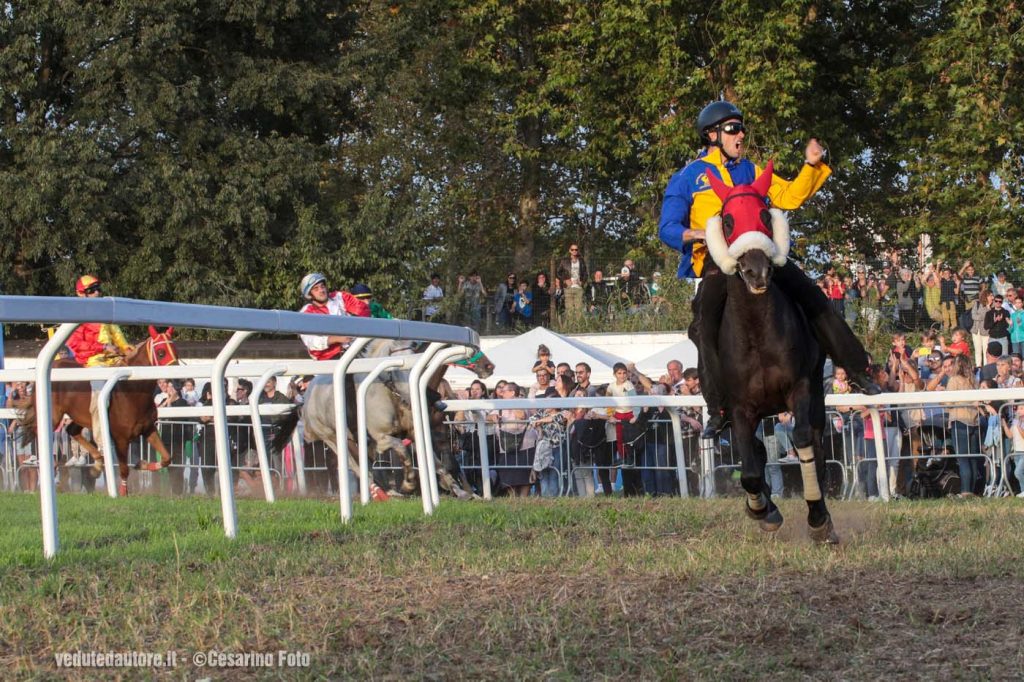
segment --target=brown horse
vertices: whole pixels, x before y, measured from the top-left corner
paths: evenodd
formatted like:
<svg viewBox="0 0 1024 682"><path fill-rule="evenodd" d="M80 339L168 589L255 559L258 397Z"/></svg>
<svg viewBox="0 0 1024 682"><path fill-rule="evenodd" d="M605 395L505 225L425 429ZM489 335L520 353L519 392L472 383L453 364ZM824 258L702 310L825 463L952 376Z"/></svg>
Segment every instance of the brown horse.
<svg viewBox="0 0 1024 682"><path fill-rule="evenodd" d="M118 383L111 393L109 410L110 430L119 466L120 479L119 492L126 496L129 471L127 460L130 441L144 435L148 443L161 454L160 463L138 463L135 468L153 472L169 466L172 457L156 431L157 411L153 398L157 384L155 380L132 380ZM94 404L100 390L87 381L54 382L52 393L52 409L53 429L66 413L77 427L68 431L95 459L91 472L97 477L103 472L103 455L95 444L84 437L81 430L88 427L95 438L99 431L98 410ZM177 364L178 359L176 348L171 338L173 327L160 334L150 325L149 338L135 346L124 358L124 366L162 366ZM24 442L29 443L36 437L36 414L34 403L26 408L20 417L24 428ZM74 360L60 359L53 364L57 368L80 367Z"/></svg>

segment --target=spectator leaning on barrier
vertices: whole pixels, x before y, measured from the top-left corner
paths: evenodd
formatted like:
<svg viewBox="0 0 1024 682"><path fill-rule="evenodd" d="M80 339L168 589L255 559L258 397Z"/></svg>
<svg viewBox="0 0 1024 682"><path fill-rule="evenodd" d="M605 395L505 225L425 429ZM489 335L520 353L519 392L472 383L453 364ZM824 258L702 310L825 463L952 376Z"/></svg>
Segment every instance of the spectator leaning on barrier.
<svg viewBox="0 0 1024 682"><path fill-rule="evenodd" d="M1009 460L1013 467L1013 471L1019 487L1018 498L1024 498L1024 403L1016 405L1016 406L1011 420L1002 420L1002 429L1006 438L1010 439L1011 447L1011 454Z"/></svg>
<svg viewBox="0 0 1024 682"><path fill-rule="evenodd" d="M314 271L303 278L300 285L301 294L308 302L298 311L304 313L328 315L369 317L369 308L366 302L345 291L328 292L326 276ZM337 335L313 335L301 334L300 338L306 346L310 356L318 360L328 360L338 358L352 341L352 337Z"/></svg>
<svg viewBox="0 0 1024 682"><path fill-rule="evenodd" d="M953 443L953 453L957 455L957 460L961 482L961 496L971 496L979 492L979 487L984 484L983 459L981 455L981 443L978 429L979 415L979 408L973 404L951 406L948 411L949 426ZM953 368L946 387L948 391L965 390L972 390L977 388L968 358L963 356L959 356L954 359Z"/></svg>

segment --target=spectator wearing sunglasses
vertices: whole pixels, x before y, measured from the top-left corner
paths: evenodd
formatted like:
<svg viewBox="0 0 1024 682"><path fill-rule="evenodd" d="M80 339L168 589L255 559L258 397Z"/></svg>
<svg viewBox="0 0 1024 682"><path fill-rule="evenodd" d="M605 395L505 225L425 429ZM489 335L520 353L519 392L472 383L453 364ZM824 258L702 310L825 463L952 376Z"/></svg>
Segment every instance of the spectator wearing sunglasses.
<svg viewBox="0 0 1024 682"><path fill-rule="evenodd" d="M124 356L131 348L119 327L112 324L91 322L81 324L72 334L68 340L67 345L71 350L77 363L87 367L120 365ZM76 281L76 293L79 298L98 298L102 296L101 282L95 275L84 275Z"/></svg>
<svg viewBox="0 0 1024 682"><path fill-rule="evenodd" d="M589 281L588 272L585 262L581 256L578 244L573 243L569 247L568 256L561 259L557 268L556 275L561 281L565 290L564 297L566 314L572 318L578 318L582 316L583 308L584 289Z"/></svg>
<svg viewBox="0 0 1024 682"><path fill-rule="evenodd" d="M694 316L689 335L698 345L702 389L710 410L704 437L713 437L725 426L718 370L718 331L726 296L726 278L708 256L705 239L705 224L722 210L722 202L712 190L706 176L711 173L729 185L752 184L762 169L745 158L747 130L742 112L730 102L718 101L707 105L699 114L696 127L704 148L696 159L672 176L666 188L659 225L659 236L665 244L681 253L678 278L703 278L700 290L693 302ZM869 358L863 346L843 319L835 313L818 287L792 261L774 271L773 280L804 312L818 340L835 362L848 368L854 380L865 390L878 392L867 371ZM805 148L805 164L793 181L774 176L767 194L772 206L785 210L797 209L819 190L832 172L823 160L825 150L813 137Z"/></svg>

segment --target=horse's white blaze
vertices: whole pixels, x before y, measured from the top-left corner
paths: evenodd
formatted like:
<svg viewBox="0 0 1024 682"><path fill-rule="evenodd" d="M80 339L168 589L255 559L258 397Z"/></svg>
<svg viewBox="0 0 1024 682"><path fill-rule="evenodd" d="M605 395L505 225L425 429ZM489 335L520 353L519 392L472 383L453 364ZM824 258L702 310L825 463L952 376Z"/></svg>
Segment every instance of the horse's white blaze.
<svg viewBox="0 0 1024 682"><path fill-rule="evenodd" d="M818 481L815 459L812 447L797 448L797 450L800 462L800 466L803 482L805 500L811 502L821 500L822 496Z"/></svg>

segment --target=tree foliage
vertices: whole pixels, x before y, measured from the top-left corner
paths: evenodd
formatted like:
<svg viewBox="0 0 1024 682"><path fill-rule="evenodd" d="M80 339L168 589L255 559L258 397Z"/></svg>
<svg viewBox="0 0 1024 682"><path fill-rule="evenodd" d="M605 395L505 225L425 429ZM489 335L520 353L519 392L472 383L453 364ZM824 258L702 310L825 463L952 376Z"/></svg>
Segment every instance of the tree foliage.
<svg viewBox="0 0 1024 682"><path fill-rule="evenodd" d="M157 299L289 308L297 306L296 283L306 270L324 270L338 286L365 280L398 311L419 292L428 273L479 270L490 283L511 269L523 273L544 269L570 240L592 253L614 250L660 258L655 229L664 182L697 150L696 114L705 103L723 96L741 105L750 126L751 155L761 162L773 157L784 176L797 171L808 136L825 142L836 174L798 218L803 243L870 259L891 246L911 247L927 233L941 258L970 252L983 267L1022 257L1024 170L1024 12L1019 3L803 0L768 3L739 0L726 6L683 0L448 0L299 3L283 0L216 0L209 3L138 0L104 4L38 0L6 3L0 29L0 249L7 263L0 286L12 293L67 294L77 274L96 271L114 294Z"/></svg>

